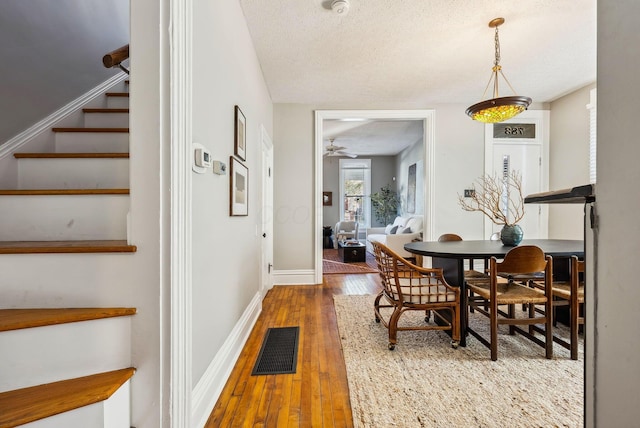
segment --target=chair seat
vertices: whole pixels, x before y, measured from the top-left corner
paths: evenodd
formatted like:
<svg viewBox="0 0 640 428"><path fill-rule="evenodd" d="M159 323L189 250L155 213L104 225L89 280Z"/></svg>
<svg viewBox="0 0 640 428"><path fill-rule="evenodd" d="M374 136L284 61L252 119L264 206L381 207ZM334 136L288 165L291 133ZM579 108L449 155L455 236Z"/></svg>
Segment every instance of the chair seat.
<svg viewBox="0 0 640 428"><path fill-rule="evenodd" d="M545 303L547 299L543 292L542 292L537 289L524 286L512 282L506 283L499 282L497 285L497 303L501 305L504 304L521 304L528 303L541 304ZM490 299L490 287L488 281L486 284L485 282L476 284L468 283L469 289L480 296L485 299Z"/></svg>
<svg viewBox="0 0 640 428"><path fill-rule="evenodd" d="M480 279L489 279L489 275L485 273L475 270L466 270L465 269L464 274L465 279L475 278Z"/></svg>
<svg viewBox="0 0 640 428"><path fill-rule="evenodd" d="M464 270L464 279L467 284L473 283L476 284L489 284L490 279L489 275L479 271L473 270Z"/></svg>
<svg viewBox="0 0 640 428"><path fill-rule="evenodd" d="M553 284L552 291L554 296L567 300L569 300L571 293L571 284L568 282L554 282ZM578 295L577 293L579 303L584 303L584 284L580 284L578 287Z"/></svg>
<svg viewBox="0 0 640 428"><path fill-rule="evenodd" d="M399 278L400 290L401 291L404 303L421 304L443 302L455 302L457 298L456 294L448 290L446 286L439 284L435 284L427 282L428 278L423 281L413 279L411 283L409 279ZM398 300L401 298L394 288L393 296L394 300Z"/></svg>

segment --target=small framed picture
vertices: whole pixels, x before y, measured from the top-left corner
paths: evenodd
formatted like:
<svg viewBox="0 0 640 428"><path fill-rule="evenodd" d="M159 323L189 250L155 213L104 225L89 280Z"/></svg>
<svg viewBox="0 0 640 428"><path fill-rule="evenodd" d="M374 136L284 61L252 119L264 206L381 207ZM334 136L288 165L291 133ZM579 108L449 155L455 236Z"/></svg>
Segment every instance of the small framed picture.
<svg viewBox="0 0 640 428"><path fill-rule="evenodd" d="M230 216L248 216L248 168L233 156L230 156Z"/></svg>
<svg viewBox="0 0 640 428"><path fill-rule="evenodd" d="M236 104L235 109L235 141L234 152L237 157L246 162L246 119L240 108Z"/></svg>
<svg viewBox="0 0 640 428"><path fill-rule="evenodd" d="M323 206L332 206L332 192L323 192Z"/></svg>

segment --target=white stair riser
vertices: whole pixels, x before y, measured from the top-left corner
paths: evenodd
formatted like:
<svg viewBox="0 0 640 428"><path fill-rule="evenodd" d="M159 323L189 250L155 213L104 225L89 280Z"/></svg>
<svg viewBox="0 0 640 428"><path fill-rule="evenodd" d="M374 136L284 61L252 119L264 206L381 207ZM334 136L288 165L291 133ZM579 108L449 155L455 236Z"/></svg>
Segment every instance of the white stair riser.
<svg viewBox="0 0 640 428"><path fill-rule="evenodd" d="M93 127L104 128L108 127L117 128L125 128L129 127L129 113L84 113L84 123L85 127Z"/></svg>
<svg viewBox="0 0 640 428"><path fill-rule="evenodd" d="M108 96L107 99L107 107L110 108L129 108L129 97L120 97Z"/></svg>
<svg viewBox="0 0 640 428"><path fill-rule="evenodd" d="M126 239L126 216L129 209L129 195L79 195L75 196L59 195L45 196L0 196L0 217L2 221L2 229L0 229L0 240L11 241L68 240L97 240Z"/></svg>
<svg viewBox="0 0 640 428"><path fill-rule="evenodd" d="M23 158L18 160L18 189L64 189L129 188L129 159L123 158L103 158L97 159L85 158L75 159Z"/></svg>
<svg viewBox="0 0 640 428"><path fill-rule="evenodd" d="M115 133L111 132L107 133L62 132L57 132L55 136L55 152L64 153L72 153L76 152L83 153L97 153L102 152L125 153L129 151L129 134L125 132L121 133Z"/></svg>
<svg viewBox="0 0 640 428"><path fill-rule="evenodd" d="M10 254L0 256L0 269L3 273L3 281L0 294L4 307L12 306L25 308L34 307L116 307L129 304L121 297L131 295L131 287L142 280L139 258L129 253L88 253L86 254Z"/></svg>
<svg viewBox="0 0 640 428"><path fill-rule="evenodd" d="M62 427L69 428L130 428L131 424L130 405L130 381L125 382L108 400L53 416L49 418L27 424L20 426L23 428L58 428Z"/></svg>
<svg viewBox="0 0 640 428"><path fill-rule="evenodd" d="M0 391L6 391L125 368L131 366L131 317L115 317L110 318L62 324L3 332L0 336Z"/></svg>

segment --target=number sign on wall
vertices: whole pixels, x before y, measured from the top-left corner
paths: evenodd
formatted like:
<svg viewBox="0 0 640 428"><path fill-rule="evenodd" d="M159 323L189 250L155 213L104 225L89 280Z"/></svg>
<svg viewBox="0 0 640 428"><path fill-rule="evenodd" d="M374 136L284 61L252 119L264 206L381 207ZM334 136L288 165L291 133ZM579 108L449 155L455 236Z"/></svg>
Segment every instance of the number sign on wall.
<svg viewBox="0 0 640 428"><path fill-rule="evenodd" d="M493 138L499 139L504 138L527 138L534 139L535 137L536 125L532 123L514 124L516 123L495 123L493 129Z"/></svg>

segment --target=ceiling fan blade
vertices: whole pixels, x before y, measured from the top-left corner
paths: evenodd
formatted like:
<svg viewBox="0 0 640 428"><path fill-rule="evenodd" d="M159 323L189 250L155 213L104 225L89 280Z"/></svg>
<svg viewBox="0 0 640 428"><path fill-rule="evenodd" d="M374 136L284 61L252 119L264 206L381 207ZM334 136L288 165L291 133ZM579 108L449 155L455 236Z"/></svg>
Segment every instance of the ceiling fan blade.
<svg viewBox="0 0 640 428"><path fill-rule="evenodd" d="M352 158L356 158L357 156L358 155L346 152L339 150L341 151L335 151L334 153L341 156L346 156Z"/></svg>

